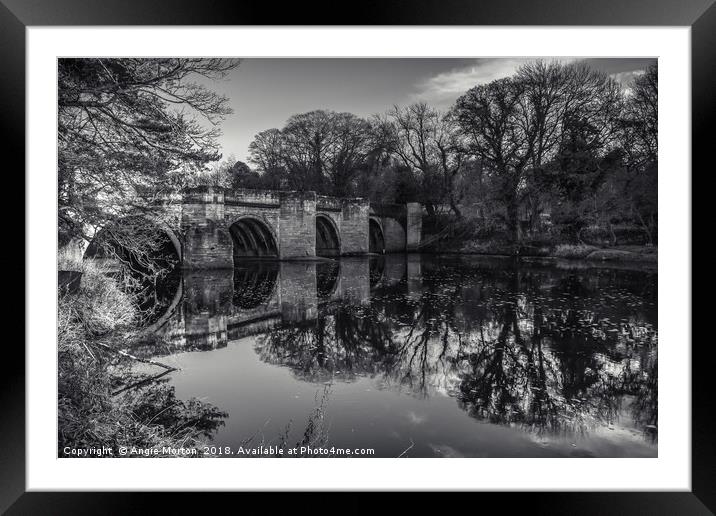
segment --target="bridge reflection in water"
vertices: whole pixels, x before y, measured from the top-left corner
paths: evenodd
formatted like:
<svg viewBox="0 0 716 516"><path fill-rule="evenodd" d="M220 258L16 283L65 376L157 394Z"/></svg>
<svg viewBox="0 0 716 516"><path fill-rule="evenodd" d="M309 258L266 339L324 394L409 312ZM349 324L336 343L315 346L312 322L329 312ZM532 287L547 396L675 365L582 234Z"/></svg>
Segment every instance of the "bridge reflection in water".
<svg viewBox="0 0 716 516"><path fill-rule="evenodd" d="M507 258L424 256L412 254L301 262L240 262L234 270L184 271L179 299L150 332L157 337L134 349L136 355L178 354L187 374L174 375L173 382L193 395L198 387L230 414L239 414L221 436L238 444L270 418L301 417L296 411L310 409L295 396L313 397L312 389L329 384L341 401L334 399L332 431L335 440L363 445L381 444L382 456L396 456L405 449L408 435L415 439L415 456L434 456L437 452L430 447L437 434L455 451L473 457L485 453L486 428L469 426L462 416L520 430L529 444L516 445L510 430L489 437L490 456L557 456L654 456L657 450L658 390L657 272L628 268L581 267L571 262L561 264L529 262ZM181 351L224 349L217 353L181 353ZM271 403L264 399L265 393L278 393ZM276 371L290 369L290 380ZM189 378L202 378L201 388ZM227 344L251 336L239 345Z"/></svg>
<svg viewBox="0 0 716 516"><path fill-rule="evenodd" d="M203 270L183 270L181 294L158 321L145 332L152 346L161 343L166 348L145 350L150 354L183 350L207 350L225 347L229 341L271 330L283 324L290 324L316 320L320 309L329 308L332 303L347 302L357 305L369 303L371 291L382 286L394 286L403 282L408 287L420 288L420 279L412 276L420 275L419 258L403 255L387 255L378 257L355 257L321 261L240 261L235 269Z"/></svg>

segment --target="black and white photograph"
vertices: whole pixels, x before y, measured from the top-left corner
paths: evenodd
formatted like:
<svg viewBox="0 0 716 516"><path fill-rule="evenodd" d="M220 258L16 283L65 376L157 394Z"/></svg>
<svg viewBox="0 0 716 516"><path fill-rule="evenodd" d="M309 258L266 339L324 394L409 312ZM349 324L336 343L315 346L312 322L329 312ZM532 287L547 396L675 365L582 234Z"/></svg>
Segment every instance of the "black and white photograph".
<svg viewBox="0 0 716 516"><path fill-rule="evenodd" d="M301 58L115 57L62 57L57 60L57 458L565 458L653 458L659 456L658 371L658 58L652 57Z"/></svg>

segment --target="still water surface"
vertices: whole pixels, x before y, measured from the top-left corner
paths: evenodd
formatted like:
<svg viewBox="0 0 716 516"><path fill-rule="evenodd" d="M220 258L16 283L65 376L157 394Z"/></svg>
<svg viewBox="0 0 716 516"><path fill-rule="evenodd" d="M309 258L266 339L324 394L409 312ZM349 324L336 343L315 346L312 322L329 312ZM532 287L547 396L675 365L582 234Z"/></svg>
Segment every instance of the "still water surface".
<svg viewBox="0 0 716 516"><path fill-rule="evenodd" d="M588 267L581 263L531 262L511 258L419 255L391 255L320 262L245 262L233 271L185 272L166 313L150 329L152 340L138 346L135 352L160 357L163 362L181 368L168 376L178 399L199 398L228 414L211 438L215 444L232 448L309 443L320 447L372 448L378 457L652 457L657 456L657 270Z"/></svg>

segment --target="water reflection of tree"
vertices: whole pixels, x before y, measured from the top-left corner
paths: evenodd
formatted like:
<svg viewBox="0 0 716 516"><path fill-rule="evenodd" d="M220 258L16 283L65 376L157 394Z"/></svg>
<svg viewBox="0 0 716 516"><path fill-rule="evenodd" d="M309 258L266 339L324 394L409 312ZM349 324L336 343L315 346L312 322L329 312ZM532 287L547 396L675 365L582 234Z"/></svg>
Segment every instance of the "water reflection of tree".
<svg viewBox="0 0 716 516"><path fill-rule="evenodd" d="M481 331L479 340L463 357L469 365L467 372L461 374L458 395L461 404L471 415L501 424L520 424L540 432L559 433L568 427L581 429L588 416L574 400L566 397L563 364L545 345L546 336L543 331L543 315L541 309L530 306L521 299L516 288L514 301L505 299L495 305L492 310L492 331ZM567 374L576 373L568 369Z"/></svg>
<svg viewBox="0 0 716 516"><path fill-rule="evenodd" d="M215 406L195 398L183 400L177 398L174 387L169 384L169 377L162 375L154 377L148 374L127 371L123 367L114 371L113 378L115 396L120 403L130 409L134 421L142 423L142 428L147 427L161 429L162 433L174 442L181 441L183 436L187 436L187 445L192 445L197 438L211 439L220 427L224 425L228 414ZM132 431L131 425L126 427L127 433Z"/></svg>
<svg viewBox="0 0 716 516"><path fill-rule="evenodd" d="M286 325L258 338L258 348L262 359L268 362L290 365L299 376L310 381L323 381L336 375L342 375L344 379L349 379L355 374L375 374L381 365L390 364L391 348L393 340L389 326L379 324L373 318L370 311L362 311L360 307L345 305L325 309L316 320L294 325Z"/></svg>
<svg viewBox="0 0 716 516"><path fill-rule="evenodd" d="M459 398L463 407L473 415L498 423L519 424L541 433L583 432L596 425L613 423L620 412L623 398L629 394L642 402L629 408L635 420L642 427L647 420L655 425L656 418L655 405L650 405L648 400L656 400L655 355L648 339L640 346L622 346L618 339L629 333L629 323L623 323L620 328L602 328L610 322L582 307L594 305L593 292L572 277L554 287L549 298L537 303L539 279L516 272L510 277L512 299L505 297L494 302L493 317L500 329L489 339L484 339L484 332L477 348L466 356L471 367L462 377L459 389ZM569 307L551 305L566 300Z"/></svg>
<svg viewBox="0 0 716 516"><path fill-rule="evenodd" d="M439 390L457 398L461 407L474 417L501 424L519 425L539 434L583 433L593 427L612 424L626 410L639 428L656 428L656 332L648 322L648 293L644 290L642 277L611 272L584 275L523 268L495 269L441 266L424 270L420 291L408 293L405 282L374 292L370 306L343 304L323 307L317 320L297 326L286 326L259 338L257 348L264 360L289 366L302 378L316 382L337 376L345 380L364 374L425 397ZM620 289L605 288L614 283L621 285Z"/></svg>

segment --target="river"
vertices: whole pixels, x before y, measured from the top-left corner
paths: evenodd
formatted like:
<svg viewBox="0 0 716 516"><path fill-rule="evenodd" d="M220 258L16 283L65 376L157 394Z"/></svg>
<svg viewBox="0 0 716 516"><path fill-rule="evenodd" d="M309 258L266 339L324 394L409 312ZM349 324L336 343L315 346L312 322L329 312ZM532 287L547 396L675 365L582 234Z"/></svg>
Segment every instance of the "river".
<svg viewBox="0 0 716 516"><path fill-rule="evenodd" d="M284 450L300 444L380 457L648 457L657 456L657 273L655 267L609 267L567 262L491 257L412 254L313 262L240 262L235 270L186 271L169 299L167 312L152 325L145 340L133 351L180 369L160 378L174 389L177 399L197 398L219 409L224 416L206 437L222 451L274 446Z"/></svg>

